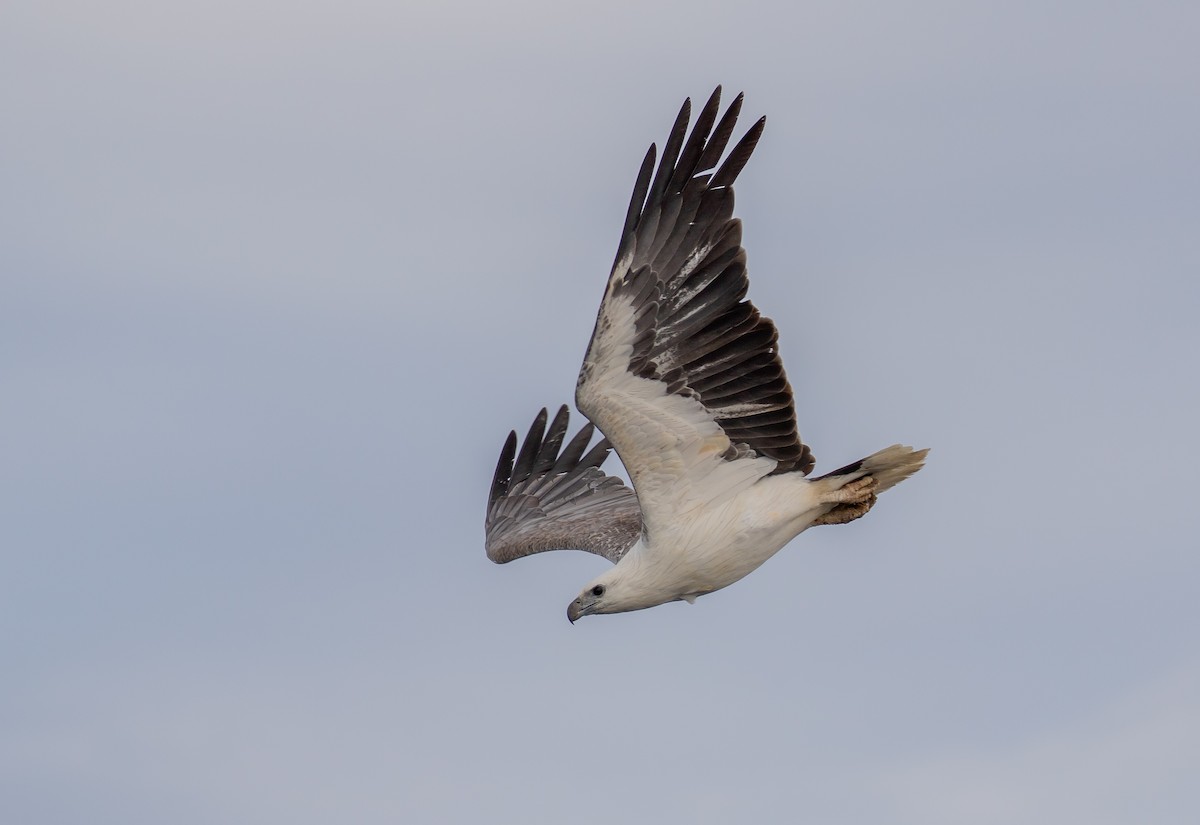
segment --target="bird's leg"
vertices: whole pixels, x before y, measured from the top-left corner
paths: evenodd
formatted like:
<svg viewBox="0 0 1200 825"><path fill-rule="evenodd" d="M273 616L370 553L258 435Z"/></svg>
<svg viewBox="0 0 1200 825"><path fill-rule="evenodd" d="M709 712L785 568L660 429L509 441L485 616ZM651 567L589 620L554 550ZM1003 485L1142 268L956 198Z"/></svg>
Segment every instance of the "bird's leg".
<svg viewBox="0 0 1200 825"><path fill-rule="evenodd" d="M837 490L829 491L824 498L826 502L834 505L830 510L815 520L812 525L844 524L862 517L871 509L877 499L875 492L876 482L872 476L866 476L847 484Z"/></svg>

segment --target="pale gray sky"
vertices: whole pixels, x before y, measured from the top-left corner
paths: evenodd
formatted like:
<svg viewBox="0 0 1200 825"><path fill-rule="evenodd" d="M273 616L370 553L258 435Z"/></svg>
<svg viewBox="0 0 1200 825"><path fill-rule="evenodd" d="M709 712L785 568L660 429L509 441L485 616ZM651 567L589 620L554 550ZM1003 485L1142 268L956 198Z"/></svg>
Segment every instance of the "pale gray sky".
<svg viewBox="0 0 1200 825"><path fill-rule="evenodd" d="M585 13L566 3L58 2L7 0L0 14L0 821L25 825L388 822L801 822L846 824L1189 823L1200 817L1200 660L1194 454L1200 344L1200 8L1193 3L611 3ZM584 554L550 554L496 568L482 554L482 506L501 440L543 406L569 401L641 153L666 133L682 97L704 98L717 83L747 92L746 125L766 113L767 133L737 186L755 302L777 322L805 438L826 470L896 441L933 447L929 466L856 524L809 532L746 581L697 602L567 624L565 605L606 562Z"/></svg>

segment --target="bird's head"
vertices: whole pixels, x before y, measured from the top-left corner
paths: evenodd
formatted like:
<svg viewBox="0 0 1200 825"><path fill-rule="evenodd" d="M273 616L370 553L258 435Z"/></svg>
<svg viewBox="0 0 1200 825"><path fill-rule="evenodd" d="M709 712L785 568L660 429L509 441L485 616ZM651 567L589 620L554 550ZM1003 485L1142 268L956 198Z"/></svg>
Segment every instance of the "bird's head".
<svg viewBox="0 0 1200 825"><path fill-rule="evenodd" d="M665 587L643 567L627 557L621 563L590 582L569 605L567 611L568 619L573 623L579 618L587 615L616 613L643 609L679 598L669 587Z"/></svg>
<svg viewBox="0 0 1200 825"><path fill-rule="evenodd" d="M572 624L582 616L598 613L613 612L608 609L610 603L606 599L611 584L598 580L584 589L579 596L570 603L567 610L567 617Z"/></svg>

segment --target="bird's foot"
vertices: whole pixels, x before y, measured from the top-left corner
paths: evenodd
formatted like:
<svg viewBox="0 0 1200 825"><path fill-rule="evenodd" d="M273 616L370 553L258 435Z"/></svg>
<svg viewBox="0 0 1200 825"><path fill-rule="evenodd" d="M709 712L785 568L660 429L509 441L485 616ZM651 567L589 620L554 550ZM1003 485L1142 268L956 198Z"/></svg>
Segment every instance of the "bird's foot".
<svg viewBox="0 0 1200 825"><path fill-rule="evenodd" d="M825 501L834 505L830 510L815 520L812 525L844 524L862 517L871 509L877 499L875 491L877 481L871 476L865 476L826 494Z"/></svg>

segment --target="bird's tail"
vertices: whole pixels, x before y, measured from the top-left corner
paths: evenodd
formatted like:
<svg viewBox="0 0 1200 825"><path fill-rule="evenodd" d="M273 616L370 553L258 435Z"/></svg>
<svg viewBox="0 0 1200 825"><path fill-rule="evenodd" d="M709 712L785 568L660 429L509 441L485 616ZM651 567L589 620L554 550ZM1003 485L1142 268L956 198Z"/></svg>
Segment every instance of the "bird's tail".
<svg viewBox="0 0 1200 825"><path fill-rule="evenodd" d="M829 489L838 490L846 484L869 475L875 479L874 493L877 494L889 489L918 471L924 464L928 449L915 450L911 447L902 445L892 445L869 456L832 472L816 478L813 482L825 482Z"/></svg>

